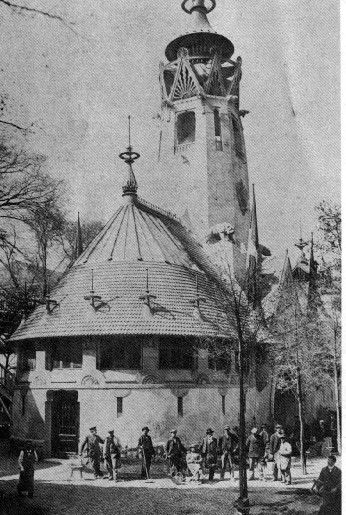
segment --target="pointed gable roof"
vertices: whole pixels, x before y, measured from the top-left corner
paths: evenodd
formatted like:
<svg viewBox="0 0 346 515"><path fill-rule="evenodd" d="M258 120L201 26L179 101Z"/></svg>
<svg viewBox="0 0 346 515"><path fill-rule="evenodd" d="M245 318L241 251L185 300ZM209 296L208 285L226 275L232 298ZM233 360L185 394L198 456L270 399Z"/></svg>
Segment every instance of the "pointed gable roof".
<svg viewBox="0 0 346 515"><path fill-rule="evenodd" d="M276 315L279 315L285 313L289 310L300 315L301 311L301 307L299 301L298 295L295 282L293 276L291 264L290 259L288 255L288 249L286 252L283 268L282 270L278 287L278 294L275 311Z"/></svg>

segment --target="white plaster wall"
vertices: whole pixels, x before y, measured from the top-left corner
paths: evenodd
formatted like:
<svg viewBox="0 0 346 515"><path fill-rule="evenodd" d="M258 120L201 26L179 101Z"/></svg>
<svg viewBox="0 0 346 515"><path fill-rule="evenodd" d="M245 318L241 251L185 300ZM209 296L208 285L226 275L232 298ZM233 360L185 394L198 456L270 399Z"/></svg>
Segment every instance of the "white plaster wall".
<svg viewBox="0 0 346 515"><path fill-rule="evenodd" d="M185 443L197 442L204 436L206 428L211 426L217 436L222 434L222 429L225 423L238 427L239 401L238 387L220 388L207 386L193 389L172 389L153 386L128 389L85 388L78 391L78 400L80 404L80 439L83 440L90 427L96 425L100 436L105 437L110 429L114 429L123 446L136 447L143 425L149 425L154 443L164 442L168 438L170 429L176 428ZM49 449L50 435L50 426L45 413L47 396L47 389L37 388L28 391L28 402L25 415L21 415L21 393L15 392L13 411L14 417L14 436L24 438L45 438ZM266 422L269 411L269 388L259 393L252 387L247 394L247 408L246 419L250 427L254 414L259 422ZM117 418L117 396L123 397L123 414ZM177 411L177 398L183 395L183 416L179 417ZM221 393L225 395L225 414L222 413Z"/></svg>

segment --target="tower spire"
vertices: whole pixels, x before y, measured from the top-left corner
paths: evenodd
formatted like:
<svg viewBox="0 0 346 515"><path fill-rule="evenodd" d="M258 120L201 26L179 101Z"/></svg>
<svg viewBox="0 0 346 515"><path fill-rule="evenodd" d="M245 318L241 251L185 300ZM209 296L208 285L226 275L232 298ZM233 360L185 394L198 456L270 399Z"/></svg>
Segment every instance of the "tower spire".
<svg viewBox="0 0 346 515"><path fill-rule="evenodd" d="M78 211L77 218L77 228L76 232L75 249L75 259L76 259L82 254L83 250L82 231L81 227L80 218L79 212Z"/></svg>
<svg viewBox="0 0 346 515"><path fill-rule="evenodd" d="M293 244L300 250L300 257L299 261L305 263L307 263L307 259L305 255L304 249L308 244L308 242L304 241L302 237L302 224L300 219L300 235L298 243Z"/></svg>
<svg viewBox="0 0 346 515"><path fill-rule="evenodd" d="M247 267L247 293L249 301L254 309L261 306L260 279L260 268L261 264L260 261L259 242L257 216L256 203L254 184L252 186L253 192L253 196L249 230L246 269Z"/></svg>
<svg viewBox="0 0 346 515"><path fill-rule="evenodd" d="M318 307L320 304L320 298L318 290L317 277L317 264L314 257L314 248L313 233L311 233L310 251L309 268L309 273L308 296L308 312L309 316L314 317L317 313Z"/></svg>
<svg viewBox="0 0 346 515"><path fill-rule="evenodd" d="M128 172L126 181L122 188L123 190L123 196L128 196L132 197L137 196L137 192L138 186L132 167L133 162L140 157L140 154L132 150L131 141L131 117L129 114L128 119L128 141L129 143L126 151L119 154L119 157L124 160L127 165L128 163Z"/></svg>

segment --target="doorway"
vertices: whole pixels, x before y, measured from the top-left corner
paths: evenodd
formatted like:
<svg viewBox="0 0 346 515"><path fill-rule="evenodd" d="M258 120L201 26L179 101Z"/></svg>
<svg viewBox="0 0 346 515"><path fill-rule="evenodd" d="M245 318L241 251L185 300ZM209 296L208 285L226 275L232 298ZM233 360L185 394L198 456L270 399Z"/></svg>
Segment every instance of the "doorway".
<svg viewBox="0 0 346 515"><path fill-rule="evenodd" d="M53 397L51 409L51 444L52 456L61 458L65 458L72 453L78 453L79 431L79 412L78 391L57 391L53 393Z"/></svg>

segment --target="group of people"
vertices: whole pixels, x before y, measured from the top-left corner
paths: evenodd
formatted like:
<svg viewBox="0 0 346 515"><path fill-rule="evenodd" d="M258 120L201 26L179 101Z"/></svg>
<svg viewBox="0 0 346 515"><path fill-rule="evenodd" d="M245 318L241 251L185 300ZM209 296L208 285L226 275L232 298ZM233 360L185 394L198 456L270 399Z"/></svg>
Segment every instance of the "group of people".
<svg viewBox="0 0 346 515"><path fill-rule="evenodd" d="M188 470L196 481L200 481L203 474L208 473L208 479L212 482L220 457L220 479L224 479L228 467L232 479L234 479L234 472L239 453L239 440L238 429L226 425L222 436L217 439L212 428L208 428L201 442L192 444L187 450L177 434L177 429L172 429L165 447L165 455L168 460L171 478L180 475L184 477ZM253 428L246 442L246 446L249 460L250 480L254 480L256 468L259 473L259 479L266 479L271 464L271 473L275 482L280 479L287 484L291 484L291 465L292 447L283 430L282 426L278 424L275 428L275 432L270 436L265 425L259 429ZM114 435L114 430L110 431L105 441L97 434L96 427L92 427L89 434L82 444L80 452L81 457L84 452L93 468L95 478L103 476L100 469L100 463L103 456L107 468L109 480L118 480L118 470L121 465L121 447L119 441ZM144 426L137 445L138 455L142 459L141 474L141 479L149 479L152 460L156 453L149 432L149 428ZM103 455L102 457L101 445L103 445Z"/></svg>
<svg viewBox="0 0 346 515"><path fill-rule="evenodd" d="M169 438L163 451L169 463L170 477L184 479L189 472L193 481L201 482L202 477L208 472L208 479L212 482L220 457L220 479L224 478L228 466L231 478L234 479L235 466L239 458L239 435L237 427L231 428L226 424L222 435L218 440L214 435L212 428L208 428L201 442L191 445L188 449L184 446L175 429L171 429ZM265 424L259 429L254 427L246 441L246 446L249 463L250 480L254 480L257 469L260 480L267 479L269 474L274 482L280 480L287 485L291 485L291 466L292 446L285 433L282 425L276 424L274 434L270 435ZM106 477L111 481L117 481L119 468L121 467L121 445L113 430L109 431L105 440L98 435L96 427L91 427L89 432L82 444L80 450L80 457L84 455L92 466L95 478ZM328 459L328 466L322 469L319 479L315 482L319 493L323 496L323 503L320 514L339 513L341 486L341 470L335 466L336 458L332 454ZM18 461L20 469L18 488L19 495L26 491L29 497L33 497L34 487L34 470L38 457L32 442L27 442L20 453ZM138 441L137 452L141 460L141 479L149 479L152 460L156 453L152 440L149 434L149 428L145 426ZM103 459L109 476L102 475L100 465ZM329 511L332 506L333 512Z"/></svg>

